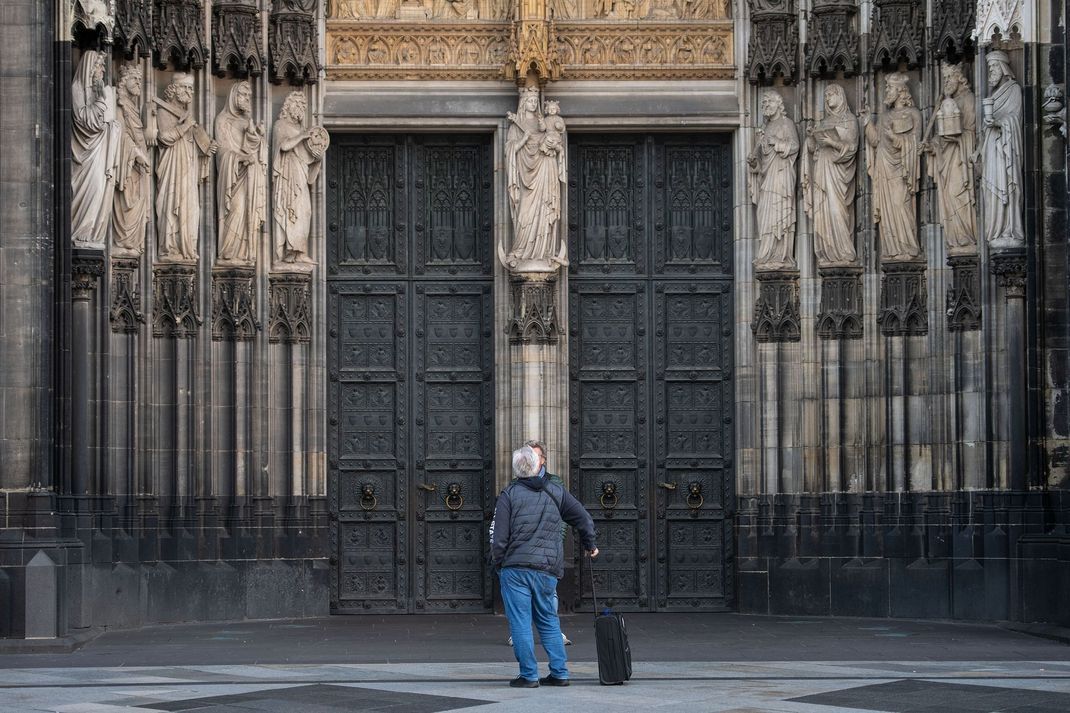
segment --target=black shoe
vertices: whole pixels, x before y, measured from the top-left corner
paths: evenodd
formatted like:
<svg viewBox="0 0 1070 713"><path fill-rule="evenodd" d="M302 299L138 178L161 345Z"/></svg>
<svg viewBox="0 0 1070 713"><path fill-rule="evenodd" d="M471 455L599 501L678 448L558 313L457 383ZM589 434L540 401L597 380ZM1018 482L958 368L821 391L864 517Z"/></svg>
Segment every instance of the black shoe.
<svg viewBox="0 0 1070 713"><path fill-rule="evenodd" d="M526 679L521 676L519 676L509 682L510 687L517 688L537 688L540 684L538 680L532 680ZM558 684L550 684L553 685L560 685Z"/></svg>
<svg viewBox="0 0 1070 713"><path fill-rule="evenodd" d="M547 676L539 679L539 684L547 686L565 687L570 685L569 679L565 678L558 678L552 675Z"/></svg>

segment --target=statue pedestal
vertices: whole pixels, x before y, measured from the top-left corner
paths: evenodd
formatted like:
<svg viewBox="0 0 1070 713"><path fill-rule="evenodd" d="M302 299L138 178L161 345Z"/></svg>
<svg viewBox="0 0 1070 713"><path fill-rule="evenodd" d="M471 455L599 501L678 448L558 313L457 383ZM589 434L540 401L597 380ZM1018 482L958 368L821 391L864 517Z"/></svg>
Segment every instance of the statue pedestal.
<svg viewBox="0 0 1070 713"><path fill-rule="evenodd" d="M822 279L821 286L821 305L817 325L818 336L823 339L861 339L863 335L863 302L861 281L862 267L855 265L850 266L824 267L818 269Z"/></svg>
<svg viewBox="0 0 1070 713"><path fill-rule="evenodd" d="M755 271L755 277L759 292L752 324L752 330L758 343L798 342L801 338L799 296L798 288L799 272L794 270L780 270L776 271Z"/></svg>
<svg viewBox="0 0 1070 713"><path fill-rule="evenodd" d="M881 269L883 273L880 306L877 319L883 336L922 336L928 333L927 293L926 278L926 263L919 261L907 262L882 262Z"/></svg>

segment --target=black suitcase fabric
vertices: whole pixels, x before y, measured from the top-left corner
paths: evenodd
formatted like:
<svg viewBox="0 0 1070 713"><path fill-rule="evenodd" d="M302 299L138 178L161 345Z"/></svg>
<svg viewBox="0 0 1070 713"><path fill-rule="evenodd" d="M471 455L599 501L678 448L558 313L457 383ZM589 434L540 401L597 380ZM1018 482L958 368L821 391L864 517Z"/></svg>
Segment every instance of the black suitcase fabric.
<svg viewBox="0 0 1070 713"><path fill-rule="evenodd" d="M631 654L623 615L612 613L604 613L596 616L595 623L596 644L600 684L605 685L614 685L621 684L630 679L632 672Z"/></svg>
<svg viewBox="0 0 1070 713"><path fill-rule="evenodd" d="M602 685L619 685L630 679L632 674L632 663L630 647L623 615L611 612L608 608L600 614L594 584L593 572L590 567L594 559L588 561L591 578L592 596L595 613L595 623L596 647L599 671L599 680Z"/></svg>

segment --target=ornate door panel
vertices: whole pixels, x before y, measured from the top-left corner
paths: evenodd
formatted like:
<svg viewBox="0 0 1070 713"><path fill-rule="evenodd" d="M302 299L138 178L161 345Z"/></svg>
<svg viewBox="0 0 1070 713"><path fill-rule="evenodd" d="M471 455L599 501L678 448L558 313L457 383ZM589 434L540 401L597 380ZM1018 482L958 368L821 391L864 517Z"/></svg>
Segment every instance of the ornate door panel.
<svg viewBox="0 0 1070 713"><path fill-rule="evenodd" d="M493 403L492 298L490 285L433 283L416 286L416 419L414 423L417 485L416 526L416 607L418 611L483 611L491 606L491 579L487 566L485 513L492 508L492 445Z"/></svg>
<svg viewBox="0 0 1070 713"><path fill-rule="evenodd" d="M570 304L571 356L571 475L572 491L594 517L601 553L593 575L602 596L628 608L647 608L651 589L648 562L649 520L648 516L649 470L647 347L645 324L647 294L642 283L617 283L579 284L573 288Z"/></svg>
<svg viewBox="0 0 1070 713"><path fill-rule="evenodd" d="M492 482L493 406L490 264L491 246L490 137L339 137L328 158L328 253L329 488L331 516L332 609L345 612L486 611L491 605L484 534Z"/></svg>
<svg viewBox="0 0 1070 713"><path fill-rule="evenodd" d="M592 137L576 134L570 140L569 228L573 262L570 268L570 320L572 489L594 515L603 552L593 570L600 590L617 608L640 610L716 610L731 606L734 596L732 560L733 452L732 331L732 225L731 148L726 136L630 136ZM589 596L584 572L580 584Z"/></svg>

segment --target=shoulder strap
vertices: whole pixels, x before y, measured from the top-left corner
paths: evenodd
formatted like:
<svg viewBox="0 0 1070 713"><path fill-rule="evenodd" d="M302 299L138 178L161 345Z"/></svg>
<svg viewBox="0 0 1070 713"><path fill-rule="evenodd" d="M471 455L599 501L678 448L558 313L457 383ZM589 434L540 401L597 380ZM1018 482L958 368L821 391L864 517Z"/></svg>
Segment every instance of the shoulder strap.
<svg viewBox="0 0 1070 713"><path fill-rule="evenodd" d="M562 498L555 497L553 488L554 486L561 487L554 483L548 482L546 486L546 491L547 493L558 508L559 514L561 513L562 503Z"/></svg>

